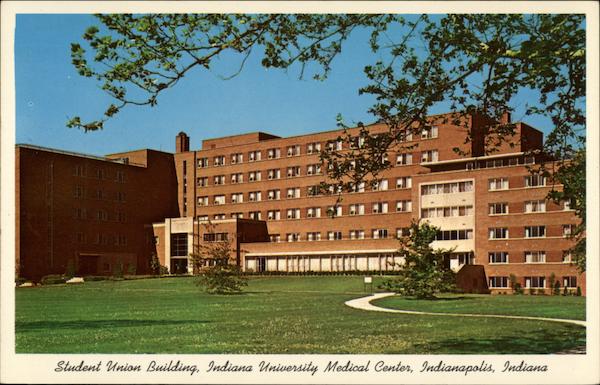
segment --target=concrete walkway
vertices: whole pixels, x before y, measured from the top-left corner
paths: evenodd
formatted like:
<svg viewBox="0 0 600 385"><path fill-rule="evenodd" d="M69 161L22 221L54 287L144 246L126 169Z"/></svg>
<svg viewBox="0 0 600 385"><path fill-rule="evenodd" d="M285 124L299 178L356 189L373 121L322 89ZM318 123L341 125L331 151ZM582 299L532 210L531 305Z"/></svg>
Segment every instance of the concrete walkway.
<svg viewBox="0 0 600 385"><path fill-rule="evenodd" d="M357 309L369 311L373 311L394 313L422 315L443 316L468 317L477 317L500 318L533 320L544 321L568 323L586 327L586 322L579 320L563 319L521 316L498 315L484 314L471 314L467 313L463 314L457 313L440 313L416 311L392 309L379 307L371 304L370 302L374 300L395 295L395 293L379 293L351 300L345 302L345 305Z"/></svg>

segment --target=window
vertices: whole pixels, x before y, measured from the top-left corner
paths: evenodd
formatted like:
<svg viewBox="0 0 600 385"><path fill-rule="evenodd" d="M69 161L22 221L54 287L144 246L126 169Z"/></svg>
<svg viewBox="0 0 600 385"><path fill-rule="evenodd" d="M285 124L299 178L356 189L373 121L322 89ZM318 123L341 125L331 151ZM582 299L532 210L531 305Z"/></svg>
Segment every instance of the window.
<svg viewBox="0 0 600 385"><path fill-rule="evenodd" d="M436 234L436 240L440 241L453 240L464 240L473 238L473 229L466 229L464 230L448 230L438 231Z"/></svg>
<svg viewBox="0 0 600 385"><path fill-rule="evenodd" d="M251 202L257 202L261 201L261 191L253 191L248 193L248 200Z"/></svg>
<svg viewBox="0 0 600 385"><path fill-rule="evenodd" d="M206 242L220 242L227 241L228 239L228 234L226 233L206 233L204 234L203 235L203 241Z"/></svg>
<svg viewBox="0 0 600 385"><path fill-rule="evenodd" d="M576 288L577 286L577 280L576 276L563 276L563 287L570 288Z"/></svg>
<svg viewBox="0 0 600 385"><path fill-rule="evenodd" d="M233 219L238 218L242 219L243 217L243 213L241 212L235 212L231 213L231 215L232 220Z"/></svg>
<svg viewBox="0 0 600 385"><path fill-rule="evenodd" d="M319 185L316 185L312 186L308 186L307 189L307 196L315 196L320 195L320 187Z"/></svg>
<svg viewBox="0 0 600 385"><path fill-rule="evenodd" d="M209 217L208 219L208 215L200 215L197 217L198 221L208 221Z"/></svg>
<svg viewBox="0 0 600 385"><path fill-rule="evenodd" d="M526 227L525 228L525 237L528 238L534 238L545 237L545 226L528 226Z"/></svg>
<svg viewBox="0 0 600 385"><path fill-rule="evenodd" d="M321 208L319 207L312 207L307 209L307 215L306 213L307 218L319 218L321 215Z"/></svg>
<svg viewBox="0 0 600 385"><path fill-rule="evenodd" d="M122 202L126 201L125 200L125 192L119 191L117 193L117 201Z"/></svg>
<svg viewBox="0 0 600 385"><path fill-rule="evenodd" d="M438 150L430 150L426 151L421 152L421 162L423 163L434 162L438 161Z"/></svg>
<svg viewBox="0 0 600 385"><path fill-rule="evenodd" d="M86 209L84 208L76 208L75 211L75 218L78 219L85 219L86 217Z"/></svg>
<svg viewBox="0 0 600 385"><path fill-rule="evenodd" d="M525 204L525 212L527 213L540 212L545 212L546 210L546 205L544 200L536 200L532 201L526 201Z"/></svg>
<svg viewBox="0 0 600 385"><path fill-rule="evenodd" d="M197 180L197 186L200 187L204 187L208 186L208 178L206 177L198 177Z"/></svg>
<svg viewBox="0 0 600 385"><path fill-rule="evenodd" d="M411 177L401 177L396 179L396 188L398 189L411 188L412 186L412 181Z"/></svg>
<svg viewBox="0 0 600 385"><path fill-rule="evenodd" d="M300 240L300 233L287 233L286 236L287 242L296 242Z"/></svg>
<svg viewBox="0 0 600 385"><path fill-rule="evenodd" d="M572 210L572 208L571 208L573 205L571 201L563 201L563 210L567 211L568 210Z"/></svg>
<svg viewBox="0 0 600 385"><path fill-rule="evenodd" d="M268 190L267 194L268 198L268 200L279 200L280 198L280 191L279 189L275 189L273 190Z"/></svg>
<svg viewBox="0 0 600 385"><path fill-rule="evenodd" d="M209 163L208 158L204 157L206 158L199 158L197 161L197 166L200 168L205 168L209 166Z"/></svg>
<svg viewBox="0 0 600 385"><path fill-rule="evenodd" d="M307 154L311 154L320 152L321 148L321 144L317 142L315 142L307 144Z"/></svg>
<svg viewBox="0 0 600 385"><path fill-rule="evenodd" d="M225 165L225 156L220 155L214 157L213 162L214 166L221 166Z"/></svg>
<svg viewBox="0 0 600 385"><path fill-rule="evenodd" d="M423 218L448 217L452 217L469 216L473 215L473 206L469 205L470 206L456 206L446 207L428 208L422 209L421 214L422 219Z"/></svg>
<svg viewBox="0 0 600 385"><path fill-rule="evenodd" d="M307 175L318 175L322 173L320 164L313 164L307 166Z"/></svg>
<svg viewBox="0 0 600 385"><path fill-rule="evenodd" d="M396 159L396 165L399 166L404 165L408 165L412 164L412 154L410 153L404 153L400 154L397 154Z"/></svg>
<svg viewBox="0 0 600 385"><path fill-rule="evenodd" d="M124 183L125 181L125 172L123 171L116 171L116 181L120 183Z"/></svg>
<svg viewBox="0 0 600 385"><path fill-rule="evenodd" d="M490 204L489 205L489 214L492 215L508 214L508 204L506 203L492 203Z"/></svg>
<svg viewBox="0 0 600 385"><path fill-rule="evenodd" d="M221 185L225 184L225 176L223 175L216 175L218 176L214 176L214 185Z"/></svg>
<svg viewBox="0 0 600 385"><path fill-rule="evenodd" d="M287 209L287 219L299 219L300 217L300 209L298 208L293 208L291 209Z"/></svg>
<svg viewBox="0 0 600 385"><path fill-rule="evenodd" d="M562 262L565 263L572 263L573 261L572 255L570 251L568 250L563 250L562 255Z"/></svg>
<svg viewBox="0 0 600 385"><path fill-rule="evenodd" d="M105 176L104 170L102 168L98 168L97 170L96 168L96 175L97 179L103 179Z"/></svg>
<svg viewBox="0 0 600 385"><path fill-rule="evenodd" d="M410 130L404 130L400 136L400 142L411 141L412 141L412 131Z"/></svg>
<svg viewBox="0 0 600 385"><path fill-rule="evenodd" d="M300 154L300 145L293 145L287 147L287 155L288 157L295 156L299 156Z"/></svg>
<svg viewBox="0 0 600 385"><path fill-rule="evenodd" d="M281 242L281 238L280 234L269 234L270 242Z"/></svg>
<svg viewBox="0 0 600 385"><path fill-rule="evenodd" d="M293 166L287 168L287 178L300 176L300 166Z"/></svg>
<svg viewBox="0 0 600 385"><path fill-rule="evenodd" d="M267 171L268 178L269 180L280 179L281 177L280 169L271 169Z"/></svg>
<svg viewBox="0 0 600 385"><path fill-rule="evenodd" d="M406 227L402 227L404 228L397 228L396 231L396 238L399 239L410 236L411 233L410 228Z"/></svg>
<svg viewBox="0 0 600 385"><path fill-rule="evenodd" d="M509 236L508 228L489 228L489 239L507 239Z"/></svg>
<svg viewBox="0 0 600 385"><path fill-rule="evenodd" d="M397 201L396 204L396 212L407 212L412 211L412 202L410 201Z"/></svg>
<svg viewBox="0 0 600 385"><path fill-rule="evenodd" d="M96 219L100 221L107 221L108 219L108 215L107 211L103 210L98 210L97 213L97 217Z"/></svg>
<svg viewBox="0 0 600 385"><path fill-rule="evenodd" d="M525 262L528 263L545 263L546 261L546 256L545 251L526 251L524 252L525 258Z"/></svg>
<svg viewBox="0 0 600 385"><path fill-rule="evenodd" d="M567 225L563 225L563 236L565 237L569 237L573 234L575 229L575 225L571 224L565 224Z"/></svg>
<svg viewBox="0 0 600 385"><path fill-rule="evenodd" d="M509 188L508 178L492 178L494 179L489 179L488 184L488 189L491 191L501 190L505 190Z"/></svg>
<svg viewBox="0 0 600 385"><path fill-rule="evenodd" d="M328 206L327 211L327 215L330 217L338 217L342 216L342 207L341 205L337 205L335 206Z"/></svg>
<svg viewBox="0 0 600 385"><path fill-rule="evenodd" d="M508 288L509 286L509 281L508 277L504 276L491 276L489 279L489 287L492 288Z"/></svg>
<svg viewBox="0 0 600 385"><path fill-rule="evenodd" d="M289 188L287 189L287 193L286 195L288 199L296 198L300 198L300 188Z"/></svg>
<svg viewBox="0 0 600 385"><path fill-rule="evenodd" d="M248 177L249 182L261 181L261 172L259 171L253 171L249 172L249 179Z"/></svg>
<svg viewBox="0 0 600 385"><path fill-rule="evenodd" d="M281 215L280 210L269 210L271 211L267 211L267 219L270 220L279 220L281 219Z"/></svg>
<svg viewBox="0 0 600 385"><path fill-rule="evenodd" d="M421 185L421 195L449 194L467 192L473 191L473 181L465 181L463 182L456 182L441 184Z"/></svg>
<svg viewBox="0 0 600 385"><path fill-rule="evenodd" d="M372 212L375 213L387 213L388 211L388 203L386 202L377 202L372 204Z"/></svg>
<svg viewBox="0 0 600 385"><path fill-rule="evenodd" d="M541 276L536 276L534 277L525 277L525 287L528 288L545 288L545 277Z"/></svg>
<svg viewBox="0 0 600 385"><path fill-rule="evenodd" d="M214 220L222 220L226 219L226 215L223 213L216 213L218 214L214 214L213 217Z"/></svg>
<svg viewBox="0 0 600 385"><path fill-rule="evenodd" d="M383 239L387 238L388 234L388 233L387 229L373 229L372 232L372 238L375 239Z"/></svg>
<svg viewBox="0 0 600 385"><path fill-rule="evenodd" d="M215 195L214 198L213 204L216 205L221 205L225 204L225 195Z"/></svg>
<svg viewBox="0 0 600 385"><path fill-rule="evenodd" d="M197 205L200 206L207 206L209 203L209 197L207 196L201 196L197 197Z"/></svg>
<svg viewBox="0 0 600 385"><path fill-rule="evenodd" d="M365 190L365 183L363 182L358 183L360 184L352 184L352 192L364 192Z"/></svg>
<svg viewBox="0 0 600 385"><path fill-rule="evenodd" d="M319 232L308 232L307 235L307 240L310 241L317 241L321 240L321 233Z"/></svg>
<svg viewBox="0 0 600 385"><path fill-rule="evenodd" d="M489 252L488 255L490 264L504 264L509 263L509 256L508 252Z"/></svg>
<svg viewBox="0 0 600 385"><path fill-rule="evenodd" d="M261 159L261 151L250 151L249 154L248 158L250 162L256 161L260 161Z"/></svg>
<svg viewBox="0 0 600 385"><path fill-rule="evenodd" d="M231 174L231 183L233 184L242 183L243 181L243 173L234 173L236 174Z"/></svg>
<svg viewBox="0 0 600 385"><path fill-rule="evenodd" d="M250 212L249 213L249 218L253 220L261 220L261 212L259 211L252 211Z"/></svg>
<svg viewBox="0 0 600 385"><path fill-rule="evenodd" d="M267 150L268 159L276 159L280 158L281 154L281 152L279 148L272 148Z"/></svg>
<svg viewBox="0 0 600 385"><path fill-rule="evenodd" d="M373 191L384 191L388 190L388 181L387 179L383 179L381 180L373 183Z"/></svg>
<svg viewBox="0 0 600 385"><path fill-rule="evenodd" d="M422 139L426 139L437 138L438 136L438 127L436 126L430 126L428 127L424 127L421 131L421 137Z"/></svg>
<svg viewBox="0 0 600 385"><path fill-rule="evenodd" d="M176 233L171 235L171 245L170 243L171 251L171 256L188 256L188 233Z"/></svg>
<svg viewBox="0 0 600 385"><path fill-rule="evenodd" d="M82 198L83 196L83 188L81 186L77 185L74 189L74 197L77 198Z"/></svg>
<svg viewBox="0 0 600 385"><path fill-rule="evenodd" d="M525 183L525 187L536 187L545 186L546 184L546 177L539 174L533 174L525 177L524 176Z"/></svg>
<svg viewBox="0 0 600 385"><path fill-rule="evenodd" d="M327 146L330 151L334 151L332 150L338 151L342 150L342 140L331 140L327 142Z"/></svg>
<svg viewBox="0 0 600 385"><path fill-rule="evenodd" d="M241 203L244 201L243 198L243 193L239 192L241 193L232 193L231 196L231 203Z"/></svg>
<svg viewBox="0 0 600 385"><path fill-rule="evenodd" d="M85 166L81 165L77 165L75 166L74 175L77 176L81 176L79 177L85 176Z"/></svg>
<svg viewBox="0 0 600 385"><path fill-rule="evenodd" d="M497 159L493 160L487 160L485 166L487 168L494 168L503 167L504 163L502 159Z"/></svg>
<svg viewBox="0 0 600 385"><path fill-rule="evenodd" d="M353 204L349 206L349 215L364 215L364 204Z"/></svg>
<svg viewBox="0 0 600 385"><path fill-rule="evenodd" d="M243 161L243 154L241 153L236 153L231 155L231 164L235 164L242 163Z"/></svg>
<svg viewBox="0 0 600 385"><path fill-rule="evenodd" d="M352 239L364 239L365 234L364 231L365 230L350 230L349 234L349 238Z"/></svg>
<svg viewBox="0 0 600 385"><path fill-rule="evenodd" d="M340 231L328 231L327 235L327 239L330 240L341 240L342 238L342 232Z"/></svg>

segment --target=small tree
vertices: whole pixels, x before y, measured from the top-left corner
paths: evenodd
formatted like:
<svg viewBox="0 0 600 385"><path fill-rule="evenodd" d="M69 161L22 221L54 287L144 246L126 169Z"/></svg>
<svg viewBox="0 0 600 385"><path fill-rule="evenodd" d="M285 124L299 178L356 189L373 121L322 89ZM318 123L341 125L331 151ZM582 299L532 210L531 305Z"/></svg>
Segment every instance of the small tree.
<svg viewBox="0 0 600 385"><path fill-rule="evenodd" d="M151 255L150 263L150 267L153 274L158 275L161 273L160 269L161 267L159 259L156 253L154 251Z"/></svg>
<svg viewBox="0 0 600 385"><path fill-rule="evenodd" d="M123 278L124 268L123 269L123 264L121 260L120 260L114 265L113 276L116 278Z"/></svg>
<svg viewBox="0 0 600 385"><path fill-rule="evenodd" d="M401 271L397 277L384 281L380 287L404 295L425 299L434 299L436 293L455 290L455 275L445 263L445 258L451 250L433 249L430 245L435 239L438 228L426 223L420 225L416 222L412 222L410 229L410 235L400 239L401 247L399 251L404 258L404 263L400 265Z"/></svg>
<svg viewBox="0 0 600 385"><path fill-rule="evenodd" d="M230 262L230 255L237 250L232 246L232 241L227 234L222 235L220 239L216 239L215 228L210 222L205 225L206 233L215 235L215 240L211 239L207 242L196 245L196 252L190 255L193 265L194 274L198 274L197 285L204 287L205 291L210 294L229 294L241 292L243 287L247 285L247 278L243 276L240 267Z"/></svg>
<svg viewBox="0 0 600 385"><path fill-rule="evenodd" d="M554 283L553 290L553 295L557 295L556 296L560 295L560 283L557 279Z"/></svg>

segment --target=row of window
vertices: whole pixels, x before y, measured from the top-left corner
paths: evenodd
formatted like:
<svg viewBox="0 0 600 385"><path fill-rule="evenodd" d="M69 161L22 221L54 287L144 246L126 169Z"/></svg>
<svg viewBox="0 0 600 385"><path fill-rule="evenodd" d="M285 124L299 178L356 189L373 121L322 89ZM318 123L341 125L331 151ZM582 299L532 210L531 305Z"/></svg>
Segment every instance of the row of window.
<svg viewBox="0 0 600 385"><path fill-rule="evenodd" d="M466 181L462 182L443 183L424 185L421 186L421 195L426 195L447 194L454 193L469 192L473 191L473 181Z"/></svg>
<svg viewBox="0 0 600 385"><path fill-rule="evenodd" d="M74 176L82 177L86 177L88 173L87 167L83 165L74 165ZM98 179L109 179L109 175L108 171L102 168L95 168L95 172L92 176ZM125 171L121 170L117 170L115 174L115 181L121 183L125 183Z"/></svg>
<svg viewBox="0 0 600 385"><path fill-rule="evenodd" d="M485 168L495 168L522 165L535 164L535 156L526 156L524 157L517 157L513 158L501 159L494 159L483 161L470 162L466 163L466 169L471 170Z"/></svg>
<svg viewBox="0 0 600 385"><path fill-rule="evenodd" d="M525 234L525 238L542 238L546 236L546 226L524 226ZM489 228L489 239L509 239L509 232L508 228L504 227L497 227L493 228ZM572 224L563 225L563 236L567 237L571 235L575 229L576 226Z"/></svg>
<svg viewBox="0 0 600 385"><path fill-rule="evenodd" d="M531 276L527 277L524 277L524 287L528 289L528 288L537 289L542 289L546 288L546 277L542 276ZM510 281L509 277L505 276L489 276L489 288L510 288ZM571 288L577 288L577 276L562 276L562 287Z"/></svg>
<svg viewBox="0 0 600 385"><path fill-rule="evenodd" d="M546 186L547 180L545 176L538 174L533 174L524 177L524 187L539 187ZM491 191L506 190L510 188L509 183L509 179L505 177L501 178L492 178L488 180L488 190Z"/></svg>
<svg viewBox="0 0 600 385"><path fill-rule="evenodd" d="M395 188L399 189L412 188L412 177L400 177L396 179ZM372 191L386 191L389 187L389 183L388 179L383 179L374 183L372 187ZM230 174L230 184L239 184L244 182L244 173ZM225 185L227 179L225 175L217 175L212 177L212 185ZM248 173L248 181L253 182L262 181L262 173L258 171ZM209 177L198 177L196 183L198 187L205 187L209 186ZM307 195L312 196L319 194L319 185L315 186L307 186ZM365 192L365 183L362 182L352 187L354 192ZM290 172L289 177L294 177L299 176L299 174L295 174L298 170ZM272 178L269 173L269 178L271 179L279 179L279 174L274 173ZM330 186L330 191L335 193L334 186ZM314 171L320 173L320 169Z"/></svg>
<svg viewBox="0 0 600 385"><path fill-rule="evenodd" d="M92 219L92 218L99 221L109 221L126 222L126 216L125 212L119 211L115 212L114 216L110 215L108 211L103 209L97 210L96 209L92 217L88 218L88 212L86 208L75 208L74 217L79 220Z"/></svg>
<svg viewBox="0 0 600 385"><path fill-rule="evenodd" d="M248 162L261 161L263 156L263 151L259 150L255 150L245 153L240 152L231 154L228 157L224 155L217 155L212 158L212 166L221 166L226 165L227 159L229 159L229 164L239 164L244 162L245 155ZM421 139L438 138L438 126L431 126L424 128L421 132ZM321 150L322 146L322 142L311 142L304 146L306 155L318 154ZM291 145L284 148L284 154L288 157L301 156L302 145ZM343 140L330 140L324 144L330 150L334 150L339 151L344 149ZM282 148L271 148L266 150L266 159L279 159L282 155ZM422 153L422 162L429 162L437 160L437 150L427 151ZM350 148L358 148L363 146L364 142L364 137L356 137L351 139L348 146ZM208 157L198 158L197 167L202 168L210 167L210 160ZM405 141L411 141L413 138L410 132L405 137ZM397 163L400 164L411 164L409 163ZM412 154L410 154L411 158L412 163Z"/></svg>
<svg viewBox="0 0 600 385"><path fill-rule="evenodd" d="M365 239L365 230L361 229L348 230L348 235L344 236L342 231L331 231L323 232L323 237L321 232L315 231L310 231L305 233L305 238L302 238L302 234L298 232L290 233L285 234L284 240L287 242L297 242L306 239L306 241L313 241L328 240L330 241L348 239L352 240L361 239ZM370 234L372 239L384 239L388 238L388 229L372 229ZM409 235L409 228L398 228L396 231L396 237L398 238ZM282 239L280 234L270 234L270 242L281 242Z"/></svg>
<svg viewBox="0 0 600 385"><path fill-rule="evenodd" d="M74 187L73 194L75 198L81 199L86 197L86 195L90 198L93 198L99 200L115 200L119 202L125 202L125 192L120 191L114 192L114 194L107 193L105 190L100 189L96 189L92 197L88 193L87 195L86 190L81 186L78 185ZM113 195L113 199L110 195Z"/></svg>
<svg viewBox="0 0 600 385"><path fill-rule="evenodd" d="M529 201L524 201L524 212L527 213L546 212L546 200L533 200ZM489 214L492 215L509 214L509 206L507 202L501 202L499 203L493 203L489 204ZM570 202L566 201L563 204L563 210L570 210Z"/></svg>
<svg viewBox="0 0 600 385"><path fill-rule="evenodd" d="M546 263L546 251L524 251L523 254L525 263ZM488 252L489 264L506 264L510 263L509 254L510 253L503 251ZM563 263L572 263L572 258L570 251L563 251L563 255L562 260Z"/></svg>
<svg viewBox="0 0 600 385"><path fill-rule="evenodd" d="M127 246L128 241L127 236L120 234L112 234L96 233L92 243L98 245L106 245L123 246ZM86 234L78 231L75 235L75 239L77 243L82 244L87 243L87 239Z"/></svg>

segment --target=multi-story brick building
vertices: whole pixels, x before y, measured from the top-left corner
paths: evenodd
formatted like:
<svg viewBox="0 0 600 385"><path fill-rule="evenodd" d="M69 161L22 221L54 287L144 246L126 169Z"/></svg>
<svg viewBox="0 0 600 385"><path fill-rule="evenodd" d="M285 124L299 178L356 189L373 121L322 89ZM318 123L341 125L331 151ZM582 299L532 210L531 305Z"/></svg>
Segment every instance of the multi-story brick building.
<svg viewBox="0 0 600 385"><path fill-rule="evenodd" d="M235 251L231 257L246 271L312 271L389 270L398 268L398 236L405 235L412 220L427 220L441 229L434 246L453 249L449 262L451 267L459 272L459 282L466 290L491 291L509 290L511 273L524 287L549 289L551 275L568 287L585 286L585 275L579 275L566 252L573 243L566 236L578 219L567 205L557 205L544 199L551 188L543 177L531 174L527 166L543 161L530 156L530 150L542 148L542 133L522 123L516 123L515 135L488 155L483 135L493 121L479 115L471 115L457 123L447 115L430 117L431 124L418 134L408 135L403 146L389 151L387 156L393 167L380 174L381 180L374 188L359 185L354 193L343 193L339 205L336 196L317 194L315 187L325 178L318 152L330 145L345 152L349 143L339 140L340 130L283 138L261 132L204 140L200 150L190 152L188 136L182 132L176 137L176 154L160 154L166 159L171 155L170 184L161 186L166 202L152 200L145 216L136 217L135 226L152 232L152 244L138 260L138 269L142 270L153 251L172 272L192 271L190 255L198 245L226 239L235 240ZM161 178L148 167L139 175L145 175L145 184L129 183L141 194L152 190ZM368 126L371 135L387 130L383 124ZM467 131L472 132L473 140L465 141ZM357 128L348 130L351 135L359 134ZM119 153L111 158L129 156ZM115 167L127 167L112 162Z"/></svg>

